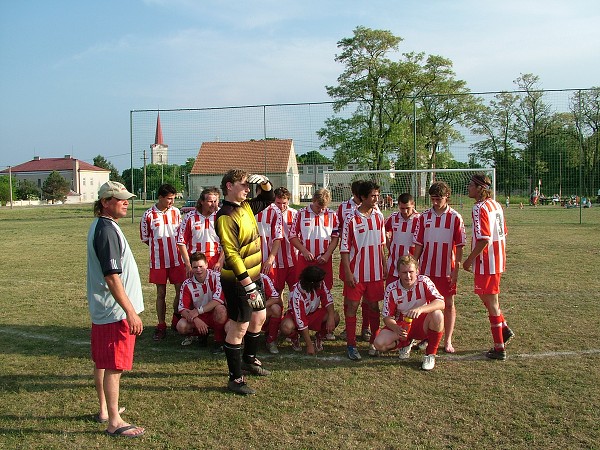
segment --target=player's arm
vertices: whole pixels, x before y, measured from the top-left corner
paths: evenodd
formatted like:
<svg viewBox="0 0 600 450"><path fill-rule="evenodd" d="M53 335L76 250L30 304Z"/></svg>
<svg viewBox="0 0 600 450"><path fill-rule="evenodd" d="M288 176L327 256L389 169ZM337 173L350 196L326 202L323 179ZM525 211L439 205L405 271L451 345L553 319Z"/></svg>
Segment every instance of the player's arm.
<svg viewBox="0 0 600 450"><path fill-rule="evenodd" d="M356 287L356 281L350 267L349 257L349 253L345 252L340 254L342 266L345 276L345 283L350 287Z"/></svg>
<svg viewBox="0 0 600 450"><path fill-rule="evenodd" d="M265 275L270 273L277 254L281 246L281 239L275 239L272 243L269 253L265 262L262 266L262 271Z"/></svg>
<svg viewBox="0 0 600 450"><path fill-rule="evenodd" d="M318 258L322 260L323 264L324 263L330 260L336 247L337 247L339 240L339 236L336 235L331 237L330 243L326 251Z"/></svg>
<svg viewBox="0 0 600 450"><path fill-rule="evenodd" d="M138 314L137 314L126 293L119 274L115 273L111 273L104 276L107 285L113 297L125 312L127 321L130 328L130 333L136 335L136 336L141 334L143 330L143 324Z"/></svg>
<svg viewBox="0 0 600 450"><path fill-rule="evenodd" d="M457 283L458 275L460 268L463 255L463 251L464 245L461 245L456 247L455 254L455 265L451 273L451 281L454 285L455 284Z"/></svg>
<svg viewBox="0 0 600 450"><path fill-rule="evenodd" d="M302 243L298 237L291 237L290 240L290 244L297 249L304 258L308 261L312 261L315 259L313 254L310 252L308 250Z"/></svg>
<svg viewBox="0 0 600 450"><path fill-rule="evenodd" d="M476 241L476 242L474 247L471 252L462 264L463 270L470 271L473 263L476 257L482 253L484 249L488 246L488 239L480 239Z"/></svg>
<svg viewBox="0 0 600 450"><path fill-rule="evenodd" d="M150 237L149 236L147 214L144 214L140 222L140 238L143 243L147 245L149 245L149 241Z"/></svg>

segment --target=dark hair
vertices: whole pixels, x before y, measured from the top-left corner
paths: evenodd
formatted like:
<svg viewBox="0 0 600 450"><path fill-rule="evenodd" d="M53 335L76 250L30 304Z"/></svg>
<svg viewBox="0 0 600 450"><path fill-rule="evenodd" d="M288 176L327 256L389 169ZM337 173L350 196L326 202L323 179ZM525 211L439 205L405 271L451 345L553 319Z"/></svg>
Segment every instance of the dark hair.
<svg viewBox="0 0 600 450"><path fill-rule="evenodd" d="M409 204L407 203L412 203L415 201L414 200L413 196L409 193L403 193L399 195L398 199L398 203Z"/></svg>
<svg viewBox="0 0 600 450"><path fill-rule="evenodd" d="M202 206L201 202L206 200L206 196L211 195L216 195L218 199L220 195L220 193L217 187L212 187L208 188L205 188L201 193L196 203L196 209L201 212Z"/></svg>
<svg viewBox="0 0 600 450"><path fill-rule="evenodd" d="M358 196L362 199L364 197L368 197L370 193L374 190L379 190L380 186L376 183L372 181L368 180L370 181L363 181L358 187L357 192Z"/></svg>
<svg viewBox="0 0 600 450"><path fill-rule="evenodd" d="M351 191L353 195L358 195L358 189L361 183L362 185L363 181L364 180L356 180L352 182L351 187Z"/></svg>
<svg viewBox="0 0 600 450"><path fill-rule="evenodd" d="M94 216L99 217L102 215L103 211L104 208L102 203L102 199L99 199L95 201L93 207ZM105 200L109 200L112 198L109 198Z"/></svg>
<svg viewBox="0 0 600 450"><path fill-rule="evenodd" d="M170 194L177 194L177 190L173 185L169 184L162 184L158 189L156 194L160 197L165 197Z"/></svg>
<svg viewBox="0 0 600 450"><path fill-rule="evenodd" d="M317 266L309 266L302 270L299 278L299 282L301 286L305 291L310 292L314 291L321 286L321 282L324 280L326 273L324 270Z"/></svg>
<svg viewBox="0 0 600 450"><path fill-rule="evenodd" d="M279 187L274 190L274 194L276 198L284 198L290 200L291 198L291 194L289 190L287 188L283 187Z"/></svg>
<svg viewBox="0 0 600 450"><path fill-rule="evenodd" d="M471 177L471 181L481 188L481 197L487 198L491 197L492 186L491 179L486 175L482 173L476 173Z"/></svg>
<svg viewBox="0 0 600 450"><path fill-rule="evenodd" d="M247 171L240 169L231 169L225 173L223 177L221 182L221 186L220 186L224 196L227 196L228 191L227 187L227 183L234 183L237 181L241 181L244 177L248 177L249 173Z"/></svg>
<svg viewBox="0 0 600 450"><path fill-rule="evenodd" d="M451 190L448 184L442 181L436 181L430 186L429 191L429 195L443 197L449 197L451 193Z"/></svg>
<svg viewBox="0 0 600 450"><path fill-rule="evenodd" d="M190 264L195 261L202 261L206 263L207 263L207 259L204 253L200 252L195 252L190 255Z"/></svg>

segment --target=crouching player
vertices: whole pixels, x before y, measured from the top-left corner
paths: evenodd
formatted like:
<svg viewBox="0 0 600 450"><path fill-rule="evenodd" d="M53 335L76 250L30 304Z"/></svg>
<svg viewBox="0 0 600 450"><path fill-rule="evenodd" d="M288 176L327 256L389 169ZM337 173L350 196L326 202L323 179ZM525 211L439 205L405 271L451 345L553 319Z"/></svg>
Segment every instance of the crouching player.
<svg viewBox="0 0 600 450"><path fill-rule="evenodd" d="M323 341L328 333L332 333L339 322L339 315L334 309L333 297L323 282L327 273L319 266L308 266L301 272L299 281L293 288L290 294L287 312L281 324L281 335L291 338L294 350L301 351L298 332L303 337L308 355L315 355L317 351L323 350ZM310 339L310 330L316 331L315 343Z"/></svg>
<svg viewBox="0 0 600 450"><path fill-rule="evenodd" d="M274 283L271 278L263 273L260 274L266 298L265 306L266 310L266 319L262 327L262 331L266 333L266 349L272 354L278 354L277 340L278 338L280 325L282 320L283 304L280 293L276 289Z"/></svg>
<svg viewBox="0 0 600 450"><path fill-rule="evenodd" d="M189 257L193 275L182 284L179 305L179 311L181 317L176 326L178 332L186 337L182 342L183 346L190 345L193 341L193 337L199 335L207 335L210 329L214 329L214 345L212 349L213 354L222 353L225 339L224 327L227 320L227 313L218 273L208 268L207 256L200 252L195 252Z"/></svg>
<svg viewBox="0 0 600 450"><path fill-rule="evenodd" d="M399 279L389 284L386 289L382 314L385 326L374 341L374 347L382 353L399 347L399 359L409 359L413 339L423 340L427 339L428 343L422 365L422 369L427 370L433 369L435 365L435 356L443 334L444 320L443 311L445 306L444 297L440 294L432 281L426 276L418 274L418 263L411 254L398 258L398 269ZM413 319L407 328L405 318Z"/></svg>

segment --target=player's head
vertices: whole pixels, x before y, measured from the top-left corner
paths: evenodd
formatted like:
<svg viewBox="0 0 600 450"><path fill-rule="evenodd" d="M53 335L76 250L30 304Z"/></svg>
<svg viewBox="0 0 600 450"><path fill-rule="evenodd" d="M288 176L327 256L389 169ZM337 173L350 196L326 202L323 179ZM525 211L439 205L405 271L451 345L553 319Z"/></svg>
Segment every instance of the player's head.
<svg viewBox="0 0 600 450"><path fill-rule="evenodd" d="M329 190L324 188L320 188L313 194L311 207L315 213L319 213L325 210L329 204L331 200L331 194Z"/></svg>
<svg viewBox="0 0 600 450"><path fill-rule="evenodd" d="M158 198L157 205L159 209L164 210L168 208L173 205L175 197L177 193L177 189L170 184L163 184L159 186L157 192Z"/></svg>
<svg viewBox="0 0 600 450"><path fill-rule="evenodd" d="M124 185L118 182L112 181L108 181L99 187L98 198L94 204L94 215L98 217L105 215L118 219L127 215L128 201L136 195L130 193Z"/></svg>
<svg viewBox="0 0 600 450"><path fill-rule="evenodd" d="M491 197L492 187L490 178L484 174L480 173L473 175L468 185L467 185L469 197L477 200L486 199Z"/></svg>
<svg viewBox="0 0 600 450"><path fill-rule="evenodd" d="M358 188L363 181L364 180L356 180L352 182L351 187L351 191L353 195L358 195Z"/></svg>
<svg viewBox="0 0 600 450"><path fill-rule="evenodd" d="M283 212L285 212L289 206L289 202L291 198L291 194L287 188L283 187L279 187L274 190L275 199L275 203L278 208Z"/></svg>
<svg viewBox="0 0 600 450"><path fill-rule="evenodd" d="M414 210L414 200L413 196L409 193L401 193L398 198L398 208L401 214L405 219L409 217L413 214Z"/></svg>
<svg viewBox="0 0 600 450"><path fill-rule="evenodd" d="M429 193L433 208L445 209L448 199L451 193L451 190L447 183L440 181L436 181L431 185L429 189Z"/></svg>
<svg viewBox="0 0 600 450"><path fill-rule="evenodd" d="M306 292L311 292L321 287L322 281L324 280L326 273L324 270L317 266L309 266L302 270L300 275L299 280L301 286Z"/></svg>
<svg viewBox="0 0 600 450"><path fill-rule="evenodd" d="M373 181L368 180L360 183L357 191L358 195L362 202L363 202L371 197L375 194L377 194L377 198L373 200L375 204L377 203L380 186Z"/></svg>
<svg viewBox="0 0 600 450"><path fill-rule="evenodd" d="M397 263L399 278L401 283L403 287L408 288L412 287L416 281L419 272L418 267L418 263L416 259L411 255L404 255L399 258Z"/></svg>
<svg viewBox="0 0 600 450"><path fill-rule="evenodd" d="M203 215L207 216L215 212L218 208L219 198L220 194L219 190L215 187L211 187L209 188L205 188L201 193L197 201L196 206L197 211Z"/></svg>
<svg viewBox="0 0 600 450"><path fill-rule="evenodd" d="M221 182L221 189L224 196L227 196L229 192L234 186L236 182L242 183L249 176L248 172L241 169L232 169L227 172L224 175ZM249 186L245 186L248 188L249 192Z"/></svg>
<svg viewBox="0 0 600 450"><path fill-rule="evenodd" d="M208 266L207 258L204 253L200 252L195 252L190 255L190 264L192 268L193 273L196 278L201 279L205 277Z"/></svg>

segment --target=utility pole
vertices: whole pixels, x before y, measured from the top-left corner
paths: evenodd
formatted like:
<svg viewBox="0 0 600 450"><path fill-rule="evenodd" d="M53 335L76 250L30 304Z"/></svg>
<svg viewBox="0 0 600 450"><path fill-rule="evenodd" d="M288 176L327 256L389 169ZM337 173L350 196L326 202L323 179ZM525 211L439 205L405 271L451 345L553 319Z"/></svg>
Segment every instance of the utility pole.
<svg viewBox="0 0 600 450"><path fill-rule="evenodd" d="M13 209L13 196L12 181L12 177L11 166L9 166L9 183L10 201L10 208Z"/></svg>
<svg viewBox="0 0 600 450"><path fill-rule="evenodd" d="M144 150L143 155L143 204L146 205L147 193L147 167L146 160L147 162L146 150Z"/></svg>

